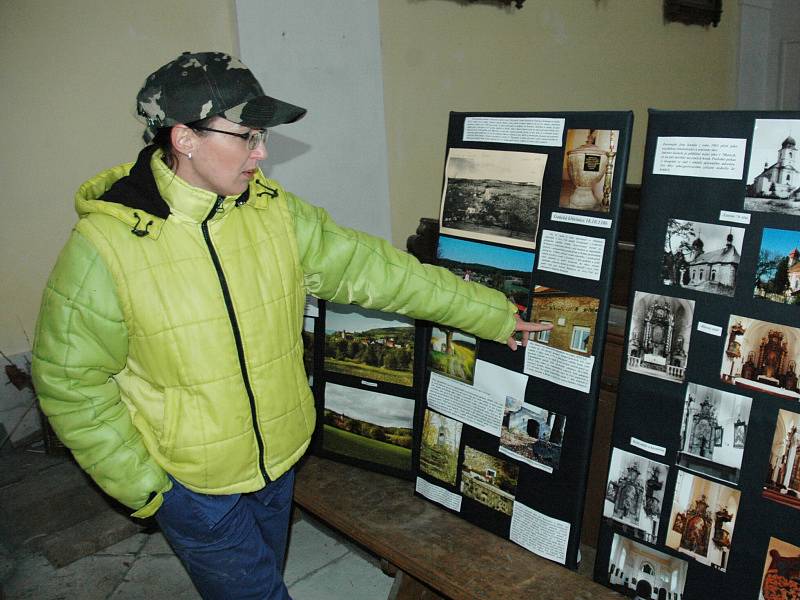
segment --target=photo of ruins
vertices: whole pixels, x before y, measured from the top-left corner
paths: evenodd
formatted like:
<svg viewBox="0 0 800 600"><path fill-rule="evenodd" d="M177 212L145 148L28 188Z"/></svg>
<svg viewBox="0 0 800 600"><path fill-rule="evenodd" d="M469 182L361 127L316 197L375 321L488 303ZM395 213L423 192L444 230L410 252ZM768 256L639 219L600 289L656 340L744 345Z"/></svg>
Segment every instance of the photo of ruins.
<svg viewBox="0 0 800 600"><path fill-rule="evenodd" d="M550 473L558 469L561 455L566 420L564 416L535 405L526 403L507 395L505 405L500 440L500 453Z"/></svg>
<svg viewBox="0 0 800 600"><path fill-rule="evenodd" d="M482 452L466 445L464 451L464 457L461 467L461 479L460 490L463 495L501 513L511 516L517 487L519 472L519 467L509 462Z"/></svg>

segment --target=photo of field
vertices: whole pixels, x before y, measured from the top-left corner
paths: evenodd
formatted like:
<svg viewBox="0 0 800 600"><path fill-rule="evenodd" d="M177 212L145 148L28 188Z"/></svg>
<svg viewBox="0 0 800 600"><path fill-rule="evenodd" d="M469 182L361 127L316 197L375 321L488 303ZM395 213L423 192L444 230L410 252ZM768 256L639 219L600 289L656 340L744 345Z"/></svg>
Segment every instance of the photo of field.
<svg viewBox="0 0 800 600"><path fill-rule="evenodd" d="M469 384L473 384L477 345L476 338L460 331L448 328L433 327L432 331L428 357L431 370L440 374Z"/></svg>
<svg viewBox="0 0 800 600"><path fill-rule="evenodd" d="M325 385L323 448L327 451L402 471L411 471L411 451L413 436L413 422L414 400L331 383Z"/></svg>
<svg viewBox="0 0 800 600"><path fill-rule="evenodd" d="M531 286L533 266L535 257L534 253L448 237L440 235L437 256L439 264L465 280L477 282L502 292L524 312L527 308L528 300Z"/></svg>
<svg viewBox="0 0 800 600"><path fill-rule="evenodd" d="M421 437L420 456L420 471L451 485L455 485L457 472L459 447L463 423L426 409Z"/></svg>
<svg viewBox="0 0 800 600"><path fill-rule="evenodd" d="M325 351L324 370L352 376L361 379L375 380L409 387L413 386L414 341L415 331L414 321L397 315L364 309L351 305L329 304L327 306L325 326Z"/></svg>

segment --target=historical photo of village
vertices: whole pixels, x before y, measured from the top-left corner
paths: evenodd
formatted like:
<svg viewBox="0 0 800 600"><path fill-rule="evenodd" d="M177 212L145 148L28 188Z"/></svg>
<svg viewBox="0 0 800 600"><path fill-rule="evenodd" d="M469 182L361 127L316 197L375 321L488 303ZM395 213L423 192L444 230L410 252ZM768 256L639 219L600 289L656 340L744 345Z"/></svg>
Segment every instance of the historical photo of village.
<svg viewBox="0 0 800 600"><path fill-rule="evenodd" d="M413 383L415 325L413 320L394 314L385 313L354 306L328 303L325 318L325 350L324 367L326 371L348 375L358 378L378 381L410 387Z"/></svg>
<svg viewBox="0 0 800 600"><path fill-rule="evenodd" d="M471 385L473 382L478 342L475 337L455 329L435 324L432 328L428 358L428 363L432 371L453 379L458 380Z"/></svg>
<svg viewBox="0 0 800 600"><path fill-rule="evenodd" d="M726 572L740 501L740 491L722 484L679 470L677 476L665 542L666 546L693 558L700 563Z"/></svg>
<svg viewBox="0 0 800 600"><path fill-rule="evenodd" d="M670 218L667 222L662 269L662 280L665 285L728 296L734 296L737 272L741 256L742 246L745 230L742 228Z"/></svg>
<svg viewBox="0 0 800 600"><path fill-rule="evenodd" d="M599 298L574 294L546 286L536 285L533 290L532 311L532 321L553 324L553 329L536 333L533 337L535 341L561 350L582 356L588 356L592 354L597 314L599 307Z"/></svg>
<svg viewBox="0 0 800 600"><path fill-rule="evenodd" d="M754 292L754 297L780 303L800 305L800 230L791 230L764 228L757 262Z"/></svg>
<svg viewBox="0 0 800 600"><path fill-rule="evenodd" d="M731 314L729 318L725 344L723 349L720 373L721 380L742 390L762 392L785 399L795 401L800 400L800 389L798 385L798 371L797 366L800 361L800 329L784 325Z"/></svg>
<svg viewBox="0 0 800 600"><path fill-rule="evenodd" d="M511 516L513 509L519 473L519 466L512 463L477 450L469 446L465 446L463 461L461 467L461 479L460 490L463 495L501 513Z"/></svg>
<svg viewBox="0 0 800 600"><path fill-rule="evenodd" d="M752 398L690 382L687 386L681 423L680 442L677 464L689 470L735 484L738 484L749 424Z"/></svg>
<svg viewBox="0 0 800 600"><path fill-rule="evenodd" d="M779 409L777 417L770 452L768 469L763 490L763 497L770 500L800 510L800 414L784 409Z"/></svg>
<svg viewBox="0 0 800 600"><path fill-rule="evenodd" d="M604 518L622 525L626 533L650 543L656 543L668 469L666 465L618 448L613 448L609 466L603 513Z"/></svg>
<svg viewBox="0 0 800 600"><path fill-rule="evenodd" d="M459 451L462 427L462 423L433 411L425 409L421 439L419 465L422 472L452 486L456 484Z"/></svg>
<svg viewBox="0 0 800 600"><path fill-rule="evenodd" d="M410 471L412 454L414 399L379 393L371 390L344 386L329 382L325 384L323 442L323 448L333 453L388 467L405 472Z"/></svg>
<svg viewBox="0 0 800 600"><path fill-rule="evenodd" d="M532 281L532 274L535 255L531 252L487 244L440 235L437 256L439 264L465 280L477 282L502 292L516 305L524 317L528 308L529 297Z"/></svg>
<svg viewBox="0 0 800 600"><path fill-rule="evenodd" d="M765 555L765 559L763 567L759 600L800 600L800 547L771 536Z"/></svg>
<svg viewBox="0 0 800 600"><path fill-rule="evenodd" d="M615 533L612 540L608 569L608 582L610 587L625 597L634 597L637 581L643 579L650 583L652 592L651 598L682 599L689 565L686 560L675 557ZM662 589L666 590L666 595L660 594Z"/></svg>
<svg viewBox="0 0 800 600"><path fill-rule="evenodd" d="M598 212L609 212L615 163L616 149L619 137L619 130L587 129L569 129L566 134L564 159L562 167L562 182L559 201L559 207Z"/></svg>
<svg viewBox="0 0 800 600"><path fill-rule="evenodd" d="M795 136L800 135L800 120L782 119L756 119L753 132L753 140L748 168L746 194L744 205L745 210L788 214L800 217L800 164Z"/></svg>
<svg viewBox="0 0 800 600"><path fill-rule="evenodd" d="M688 358L695 302L690 300L636 291L630 317L628 343L627 370L675 382L684 382Z"/></svg>
<svg viewBox="0 0 800 600"><path fill-rule="evenodd" d="M451 148L448 155L445 174L446 178L441 206L440 223L441 233L462 237L502 243L535 250L539 219L542 181L547 159L546 155L533 153L459 148Z"/></svg>
<svg viewBox="0 0 800 600"><path fill-rule="evenodd" d="M562 450L566 420L564 416L544 408L524 402L512 396L507 396L504 411L500 440L499 452L505 455L550 473L558 469Z"/></svg>

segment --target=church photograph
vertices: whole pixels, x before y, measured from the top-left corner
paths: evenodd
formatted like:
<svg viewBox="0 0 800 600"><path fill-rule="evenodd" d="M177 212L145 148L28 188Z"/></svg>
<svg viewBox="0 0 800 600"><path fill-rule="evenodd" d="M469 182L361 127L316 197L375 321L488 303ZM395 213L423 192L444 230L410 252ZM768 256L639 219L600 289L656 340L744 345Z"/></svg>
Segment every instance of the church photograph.
<svg viewBox="0 0 800 600"><path fill-rule="evenodd" d="M627 597L634 591L639 580L647 580L651 585L653 598L660 598L660 590L665 589L667 598L682 598L688 569L688 564L686 560L672 556L614 533L608 567L609 584L612 588Z"/></svg>
<svg viewBox="0 0 800 600"><path fill-rule="evenodd" d="M800 231L768 228L764 228L756 268L756 277L754 291L754 297L784 304L800 304Z"/></svg>
<svg viewBox="0 0 800 600"><path fill-rule="evenodd" d="M741 228L676 219L668 219L662 265L662 280L666 286L679 286L686 289L729 296L733 296L735 288L737 271L740 263L743 239L745 230Z"/></svg>
<svg viewBox="0 0 800 600"><path fill-rule="evenodd" d="M800 510L800 430L800 414L786 410L779 409L770 451L769 466L763 490L763 497L770 500Z"/></svg>
<svg viewBox="0 0 800 600"><path fill-rule="evenodd" d="M800 135L800 120L780 119L756 119L753 134L752 149L748 169L746 196L744 204L744 210L800 215L800 164L798 160L797 136Z"/></svg>

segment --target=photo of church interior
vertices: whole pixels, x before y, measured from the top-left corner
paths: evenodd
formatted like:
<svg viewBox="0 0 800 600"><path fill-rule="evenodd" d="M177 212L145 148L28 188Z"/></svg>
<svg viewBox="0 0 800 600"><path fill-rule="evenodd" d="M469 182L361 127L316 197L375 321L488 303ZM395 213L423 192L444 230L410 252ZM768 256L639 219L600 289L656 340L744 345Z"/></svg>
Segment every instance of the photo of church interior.
<svg viewBox="0 0 800 600"><path fill-rule="evenodd" d="M687 561L664 553L614 533L610 556L608 573L610 586L624 596L631 597L639 580L645 579L651 584L652 592L651 599L666 598L673 600L683 600L683 593L688 567Z"/></svg>
<svg viewBox="0 0 800 600"><path fill-rule="evenodd" d="M800 358L800 329L739 316L731 315L729 321L727 339L723 352L720 376L723 382L731 384L743 389L763 392L790 400L800 400L797 365Z"/></svg>
<svg viewBox="0 0 800 600"><path fill-rule="evenodd" d="M778 413L769 459L769 468L766 479L763 493L764 497L773 501L796 508L800 509L800 433L797 429L800 425L800 414L786 410L780 409Z"/></svg>

